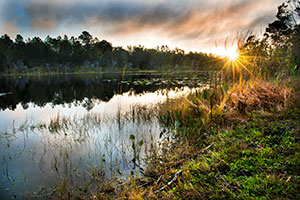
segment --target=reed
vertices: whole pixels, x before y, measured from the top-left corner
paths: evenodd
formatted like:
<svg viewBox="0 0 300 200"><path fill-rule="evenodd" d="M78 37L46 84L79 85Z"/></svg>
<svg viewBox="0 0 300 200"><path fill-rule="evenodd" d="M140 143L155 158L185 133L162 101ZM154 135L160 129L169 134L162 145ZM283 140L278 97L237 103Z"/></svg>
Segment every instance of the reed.
<svg viewBox="0 0 300 200"><path fill-rule="evenodd" d="M193 135L198 133L211 132L212 126L216 128L219 126L227 125L235 121L245 121L253 111L264 111L277 110L279 111L287 107L289 101L292 97L292 89L287 86L274 83L256 80L251 80L240 83L231 85L229 87L225 84L212 88L201 91L193 92L185 96L170 100L160 105L160 121L166 125L170 125L174 127L177 122L183 128ZM185 130L184 133L188 133Z"/></svg>

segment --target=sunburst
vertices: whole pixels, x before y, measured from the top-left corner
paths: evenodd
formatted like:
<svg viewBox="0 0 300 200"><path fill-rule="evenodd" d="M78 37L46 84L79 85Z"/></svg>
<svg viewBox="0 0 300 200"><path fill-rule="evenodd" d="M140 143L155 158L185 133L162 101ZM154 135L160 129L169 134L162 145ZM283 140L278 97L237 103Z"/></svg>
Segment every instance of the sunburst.
<svg viewBox="0 0 300 200"><path fill-rule="evenodd" d="M254 65L248 61L250 57L237 49L231 48L229 49L225 49L224 53L223 54L225 57L225 63L221 70L222 71L229 72L227 71L232 71L233 79L234 82L236 77L236 73L240 75L240 79L242 79L242 72L243 70L247 71L253 78L253 74L249 68L249 66Z"/></svg>
<svg viewBox="0 0 300 200"><path fill-rule="evenodd" d="M234 61L238 59L239 57L239 53L236 51L232 51L234 52L228 52L230 53L226 56L230 59L228 60Z"/></svg>

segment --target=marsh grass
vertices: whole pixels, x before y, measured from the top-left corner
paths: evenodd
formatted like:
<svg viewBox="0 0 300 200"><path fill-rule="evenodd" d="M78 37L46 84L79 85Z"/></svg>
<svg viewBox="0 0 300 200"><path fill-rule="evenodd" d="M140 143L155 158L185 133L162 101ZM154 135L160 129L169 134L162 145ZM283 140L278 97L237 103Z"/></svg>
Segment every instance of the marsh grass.
<svg viewBox="0 0 300 200"><path fill-rule="evenodd" d="M258 199L296 199L300 198L298 192L300 188L299 159L299 133L300 127L299 80L282 84L262 82L251 82L227 88L224 96L219 88L193 93L187 96L172 100L167 104L162 104L159 111L167 116L161 120L173 127L173 134L177 135L170 145L167 141L162 148L163 154L153 154L149 161L147 169L143 177L129 179L122 184L114 184L111 191L107 193L100 189L93 193L95 199ZM196 126L206 130L196 134L187 131L196 130L187 125L190 114L195 121L188 125L195 125L200 118L205 117L207 121L201 122L201 126ZM225 121L216 122L211 129L209 127L214 120L218 112L218 106L228 106L228 112L221 116ZM216 129L215 125L219 123L225 123L225 129ZM239 101L246 103L247 107L239 107ZM180 126L186 126L183 130ZM207 134L209 130L213 132Z"/></svg>
<svg viewBox="0 0 300 200"><path fill-rule="evenodd" d="M160 120L166 125L174 126L177 124L181 127L189 129L187 134L199 134L212 131L212 126L216 128L217 126L228 125L235 121L243 121L247 119L252 112L256 110L263 111L279 111L287 107L288 102L292 97L292 89L284 85L281 85L274 83L255 80L235 84L229 87L225 84L219 86L201 91L192 92L188 95L179 98L173 99L160 105Z"/></svg>
<svg viewBox="0 0 300 200"><path fill-rule="evenodd" d="M154 139L155 137L151 135L151 131L147 137L142 136L145 129L138 127L146 125L153 126L153 122L157 121L156 115L157 116L158 109L147 106L142 106L138 104L134 104L129 111L124 111L120 110L112 120L110 116L100 116L96 114L89 114L81 118L71 119L57 116L50 120L49 124L42 126L44 130L48 130L54 134L64 134L68 129L68 135L72 134L73 126L78 128L78 124L84 124L84 126L88 126L87 130L102 123L110 122L115 120L115 123L119 129L125 129L129 123L134 123L138 124L135 135L128 135L127 138L123 138L124 141L129 140L129 142L123 150L132 152L132 156L133 167L144 174L145 162L146 158L152 157L153 154L159 155L159 149L160 142ZM115 193L117 185L126 185L131 178L127 179L123 179L117 174L121 173L117 158L109 163L111 174L108 179L104 165L107 165L108 156L103 155L102 160L103 162L93 166L89 166L89 172L86 176L86 179L83 184L73 184L71 177L65 176L63 180L56 185L52 190L50 197L56 199L82 198L83 197L88 199L93 198L110 199L111 195ZM132 178L136 176L136 174L132 174ZM78 122L80 119L85 123ZM123 152L124 155L129 153L127 152Z"/></svg>
<svg viewBox="0 0 300 200"><path fill-rule="evenodd" d="M58 114L47 121L35 122L28 119L21 124L16 126L13 122L12 128L7 132L1 134L1 143L6 153L1 168L3 173L9 178L10 170L8 166L22 154L27 154L34 164L38 165L39 172L49 177L49 182L53 181L58 184L52 189L49 187L45 190L35 192L32 197L53 197L58 196L67 199L69 192L76 188L82 188L75 194L95 191L99 188L109 188L108 184L113 180L118 182L121 177L138 176L144 172L146 158L151 156L154 153L158 154L160 142L164 138L159 138L157 134L159 128L157 116L158 110L154 107L149 105L145 106L138 104L133 104L128 111L120 110L114 114L102 114L90 112L82 116L75 115L71 116L66 116ZM19 144L24 144L24 149L18 156L19 150L14 148ZM29 141L32 137L39 141L36 145ZM21 140L24 135L24 141Z"/></svg>

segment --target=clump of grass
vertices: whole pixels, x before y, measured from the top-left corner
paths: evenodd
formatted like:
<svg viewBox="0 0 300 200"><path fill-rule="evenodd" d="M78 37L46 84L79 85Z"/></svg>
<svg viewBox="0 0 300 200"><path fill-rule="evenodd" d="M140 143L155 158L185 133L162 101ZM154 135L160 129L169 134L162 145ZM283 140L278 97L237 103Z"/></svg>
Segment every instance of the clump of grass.
<svg viewBox="0 0 300 200"><path fill-rule="evenodd" d="M265 110L269 111L273 109L279 111L286 107L290 99L291 99L292 89L284 85L277 85L273 83L261 81L253 81L240 85L236 86L235 88L231 88L228 92L230 96L222 102L224 104L233 110L233 112L228 114L232 117L234 113L240 117L245 114L250 113L255 110Z"/></svg>
<svg viewBox="0 0 300 200"><path fill-rule="evenodd" d="M68 118L64 117L62 117L58 114L57 116L51 119L48 126L48 130L53 133L57 133L61 130L67 130L70 124L70 120Z"/></svg>
<svg viewBox="0 0 300 200"><path fill-rule="evenodd" d="M198 92L191 93L187 96L185 96L163 103L160 107L160 120L166 125L176 125L188 127L191 134L203 131L211 131L213 126L214 127L230 123L234 121L241 121L246 120L253 111L261 110L266 111L275 110L279 111L286 107L292 96L292 91L289 87L269 82L254 80L249 81L227 87L226 84L213 88Z"/></svg>
<svg viewBox="0 0 300 200"><path fill-rule="evenodd" d="M134 122L136 121L139 123L144 123L151 122L157 117L158 111L157 107L153 106L149 106L137 104L135 104L131 107L130 111L125 112L124 114L124 118L128 118Z"/></svg>

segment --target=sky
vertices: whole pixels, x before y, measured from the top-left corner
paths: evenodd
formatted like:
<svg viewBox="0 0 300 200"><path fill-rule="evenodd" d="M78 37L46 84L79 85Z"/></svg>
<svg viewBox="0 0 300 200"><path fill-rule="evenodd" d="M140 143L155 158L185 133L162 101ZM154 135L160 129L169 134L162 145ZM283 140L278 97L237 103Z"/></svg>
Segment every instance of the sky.
<svg viewBox="0 0 300 200"><path fill-rule="evenodd" d="M0 0L0 35L7 34L14 39L16 34L20 34L25 38L38 36L44 39L48 34L52 37L57 37L58 35L79 36L82 31L87 31L100 40L104 39L110 42L115 46L122 46L125 48L129 45L142 45L148 48L164 45L168 45L172 50L176 47L183 49L187 52L192 51L215 52L219 49L230 47L235 42L238 35L245 35L250 32L254 34L260 35L264 32L267 25L275 20L275 16L277 12L277 8L284 0L147 0L36 0Z"/></svg>

